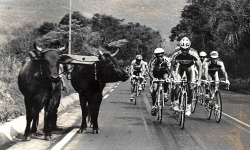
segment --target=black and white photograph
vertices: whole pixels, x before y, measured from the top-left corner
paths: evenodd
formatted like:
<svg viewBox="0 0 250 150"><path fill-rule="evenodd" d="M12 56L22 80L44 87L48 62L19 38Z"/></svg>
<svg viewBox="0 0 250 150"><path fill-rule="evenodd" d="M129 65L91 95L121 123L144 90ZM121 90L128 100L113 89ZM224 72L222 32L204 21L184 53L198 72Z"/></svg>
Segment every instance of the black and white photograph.
<svg viewBox="0 0 250 150"><path fill-rule="evenodd" d="M88 0L0 0L0 150L156 150L250 150L250 145L250 84L250 0Z"/></svg>

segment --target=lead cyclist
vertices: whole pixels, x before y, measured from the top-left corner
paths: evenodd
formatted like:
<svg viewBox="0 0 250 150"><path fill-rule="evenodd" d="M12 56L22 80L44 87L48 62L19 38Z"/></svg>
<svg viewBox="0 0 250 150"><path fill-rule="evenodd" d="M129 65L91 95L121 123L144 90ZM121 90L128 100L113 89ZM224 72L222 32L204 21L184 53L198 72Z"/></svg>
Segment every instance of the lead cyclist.
<svg viewBox="0 0 250 150"><path fill-rule="evenodd" d="M201 80L201 75L202 69L200 59L198 55L197 51L191 48L191 41L186 37L185 37L180 40L180 49L175 52L172 56L171 69L172 74L176 74L172 77L174 77L174 81L177 81L174 91L174 96L172 96L176 99L173 101L172 99L174 106L174 110L178 112L179 108L178 102L179 104L178 97L181 78L183 77L184 72L186 72L186 75L188 83L188 89L189 89L187 105L186 110L186 115L189 116L191 115L191 105L192 99L194 92L195 76L195 66L197 67L198 73L198 77L197 86L200 86ZM179 63L178 67L176 67L178 62Z"/></svg>

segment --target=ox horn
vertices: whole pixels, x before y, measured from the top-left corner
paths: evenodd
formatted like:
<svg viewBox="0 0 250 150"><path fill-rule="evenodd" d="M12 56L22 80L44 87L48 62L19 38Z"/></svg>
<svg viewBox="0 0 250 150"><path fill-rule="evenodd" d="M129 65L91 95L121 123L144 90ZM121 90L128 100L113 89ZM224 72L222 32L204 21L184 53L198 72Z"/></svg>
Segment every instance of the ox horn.
<svg viewBox="0 0 250 150"><path fill-rule="evenodd" d="M59 48L59 50L60 52L68 48L69 44L69 42L66 42L66 45L63 47Z"/></svg>
<svg viewBox="0 0 250 150"><path fill-rule="evenodd" d="M34 42L33 47L34 49L40 52L42 51L42 48L37 46L36 43L37 42Z"/></svg>
<svg viewBox="0 0 250 150"><path fill-rule="evenodd" d="M103 53L100 49L99 51L100 55L103 55Z"/></svg>
<svg viewBox="0 0 250 150"><path fill-rule="evenodd" d="M119 51L119 47L116 52L112 54L111 53L111 57L115 57L118 53Z"/></svg>

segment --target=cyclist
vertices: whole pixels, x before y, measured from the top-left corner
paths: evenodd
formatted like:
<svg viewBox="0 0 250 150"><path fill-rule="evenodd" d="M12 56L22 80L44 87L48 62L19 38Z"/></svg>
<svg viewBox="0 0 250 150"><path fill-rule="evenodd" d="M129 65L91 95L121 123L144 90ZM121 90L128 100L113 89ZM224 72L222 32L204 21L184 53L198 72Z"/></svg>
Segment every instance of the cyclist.
<svg viewBox="0 0 250 150"><path fill-rule="evenodd" d="M144 76L144 82L143 80L144 84L146 84L149 71L148 63L146 61L142 61L144 62L145 71Z"/></svg>
<svg viewBox="0 0 250 150"><path fill-rule="evenodd" d="M156 56L151 63L150 70L149 74L152 79L157 78L167 79L170 75L170 64L171 66L170 60L168 57L164 56L164 49L160 48L156 48L154 51L154 55ZM158 87L157 82L153 82L155 81L153 80L151 98L152 96L152 108L151 113L154 117L156 114L156 109L155 105L156 99L156 92ZM165 99L167 96L168 84L164 83L163 84Z"/></svg>
<svg viewBox="0 0 250 150"><path fill-rule="evenodd" d="M141 84L144 78L143 76L145 73L145 67L143 59L142 61L143 57L140 55L136 55L136 59L131 62L130 71L131 75L132 75L130 79L131 79L131 85L133 85L133 81L132 78L136 77L134 76L139 76L140 78L139 83L138 81L139 86L139 90L142 90ZM134 96L134 95L132 93L131 98L132 100Z"/></svg>
<svg viewBox="0 0 250 150"><path fill-rule="evenodd" d="M225 69L224 63L219 59L219 55L217 51L211 51L210 54L210 58L211 59L207 60L205 67L205 74L207 74L207 78L206 79L210 80L214 80L215 82L215 89L218 89L219 85L219 78L218 71L221 70L225 78L226 82L226 84L230 85L230 82L229 82L227 73ZM208 97L208 94L205 96ZM206 92L207 94L207 91Z"/></svg>
<svg viewBox="0 0 250 150"><path fill-rule="evenodd" d="M174 77L173 75L175 81L177 81L176 86L174 92L174 96L175 100L174 103L172 98L172 101L174 105L174 110L179 110L179 106L178 105L179 101L177 101L178 95L180 88L179 89L181 79L183 76L184 72L185 72L188 83L188 89L189 89L187 105L186 110L186 114L188 117L191 113L191 104L193 95L195 79L195 66L197 67L198 73L198 79L197 84L199 87L201 80L201 63L197 51L193 50L195 49L190 48L191 44L191 41L186 37L185 37L180 40L180 50L176 51L172 56L171 66L171 70L172 74L176 73ZM178 68L176 71L176 64L179 63Z"/></svg>

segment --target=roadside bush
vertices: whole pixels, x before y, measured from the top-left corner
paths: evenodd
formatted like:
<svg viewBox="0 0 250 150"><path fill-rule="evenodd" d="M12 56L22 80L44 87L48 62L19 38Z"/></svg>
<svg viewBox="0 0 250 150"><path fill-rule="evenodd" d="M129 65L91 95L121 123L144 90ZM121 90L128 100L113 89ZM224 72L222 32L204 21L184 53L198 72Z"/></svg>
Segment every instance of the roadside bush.
<svg viewBox="0 0 250 150"><path fill-rule="evenodd" d="M230 90L236 92L246 93L249 94L250 92L250 79L245 79L239 78L237 79L230 79Z"/></svg>

